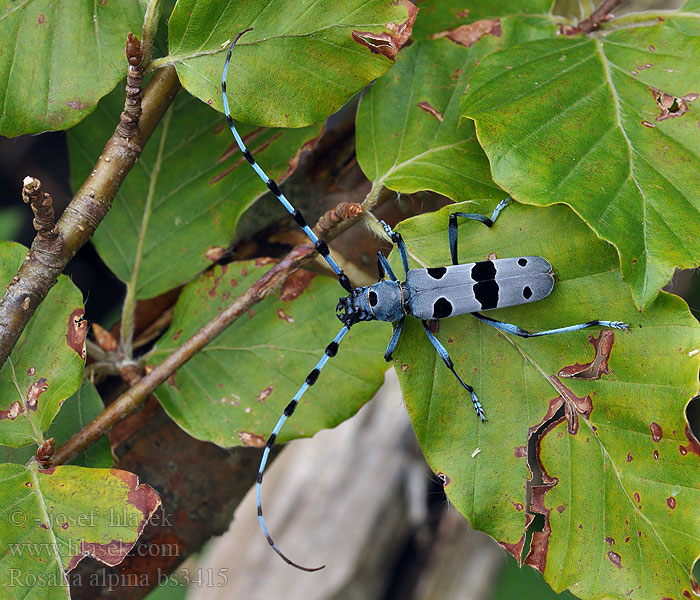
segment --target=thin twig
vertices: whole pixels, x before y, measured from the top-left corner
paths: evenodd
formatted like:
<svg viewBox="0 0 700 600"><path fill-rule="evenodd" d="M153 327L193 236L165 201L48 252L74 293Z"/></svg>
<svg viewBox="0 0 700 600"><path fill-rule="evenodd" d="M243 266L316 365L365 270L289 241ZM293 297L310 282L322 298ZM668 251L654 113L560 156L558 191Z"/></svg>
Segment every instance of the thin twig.
<svg viewBox="0 0 700 600"><path fill-rule="evenodd" d="M138 410L153 391L210 342L220 334L240 316L277 289L296 271L307 262L313 259L316 252L313 246L306 243L296 246L278 263L269 270L239 297L140 380L134 380L133 386L113 402L98 416L57 449L52 459L53 466L63 464L99 439L120 422ZM329 218L330 211L320 219L315 231L318 235L328 239L337 235L357 220L363 213L361 205L353 205L351 210L337 212ZM334 218L342 215L349 216L348 220L339 222Z"/></svg>
<svg viewBox="0 0 700 600"><path fill-rule="evenodd" d="M626 0L603 0L596 10L586 19L580 23L576 29L582 33L590 33L598 29L602 23L610 19L611 13L614 9Z"/></svg>
<svg viewBox="0 0 700 600"><path fill-rule="evenodd" d="M33 225L37 232L37 244L44 251L50 254L54 254L60 251L62 244L62 238L56 228L54 217L53 203L50 194L41 192L41 182L37 178L26 176L23 182L22 198L25 203L29 203L35 216L33 221Z"/></svg>
<svg viewBox="0 0 700 600"><path fill-rule="evenodd" d="M63 240L61 251L54 255L41 254L34 241L31 251L37 253L37 260L25 261L8 287L0 303L0 367L5 363L30 318L56 282L59 274L75 254L92 236L96 228L106 215L119 188L140 155L141 149L153 132L181 87L174 68L165 68L156 73L145 90L142 104L143 110L139 124L139 130L133 138L125 140L116 131L109 140L86 182L80 188L63 213L56 227Z"/></svg>

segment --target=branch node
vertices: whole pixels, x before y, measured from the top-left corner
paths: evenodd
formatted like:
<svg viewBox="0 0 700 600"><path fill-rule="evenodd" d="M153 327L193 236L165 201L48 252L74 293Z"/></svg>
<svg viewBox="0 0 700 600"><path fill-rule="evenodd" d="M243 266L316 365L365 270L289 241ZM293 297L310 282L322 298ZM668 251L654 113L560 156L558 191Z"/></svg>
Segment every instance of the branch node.
<svg viewBox="0 0 700 600"><path fill-rule="evenodd" d="M583 21L575 28L571 28L571 30L562 32L568 34L579 33L590 33L598 29L602 23L606 22L613 18L612 11L626 0L603 0L598 7L588 18Z"/></svg>
<svg viewBox="0 0 700 600"><path fill-rule="evenodd" d="M117 128L117 132L119 136L127 140L135 136L138 132L138 125L142 110L141 107L142 98L141 93L141 87L143 79L143 70L142 66L143 56L140 40L129 31L125 48L127 60L129 65L128 70L126 88L126 95L124 109L120 116L120 122Z"/></svg>
<svg viewBox="0 0 700 600"><path fill-rule="evenodd" d="M56 227L54 219L54 214L52 197L47 193L42 193L40 180L30 176L26 176L23 181L22 198L24 202L30 204L34 214L33 225L37 233L35 241L37 249L52 254L60 252L62 245L62 239Z"/></svg>
<svg viewBox="0 0 700 600"><path fill-rule="evenodd" d="M342 202L322 215L314 227L315 234L320 238L324 238L330 230L342 221L351 220L358 218L364 214L364 210L361 204L354 203Z"/></svg>
<svg viewBox="0 0 700 600"><path fill-rule="evenodd" d="M55 442L54 438L50 438L43 443L37 450L36 454L36 458L41 468L45 470L52 466L51 459L54 453L55 447Z"/></svg>

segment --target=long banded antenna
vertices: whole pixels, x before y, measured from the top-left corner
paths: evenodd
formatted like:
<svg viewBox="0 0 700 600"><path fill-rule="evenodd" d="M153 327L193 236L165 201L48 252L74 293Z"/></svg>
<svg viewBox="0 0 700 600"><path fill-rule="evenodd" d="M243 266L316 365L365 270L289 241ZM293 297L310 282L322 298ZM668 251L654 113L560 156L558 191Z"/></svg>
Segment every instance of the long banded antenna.
<svg viewBox="0 0 700 600"><path fill-rule="evenodd" d="M239 148L245 158L268 188L277 198L304 232L313 244L315 248L337 275L339 283L348 293L352 292L352 286L347 276L330 255L330 251L326 242L319 239L309 226L301 212L293 207L281 191L277 183L266 175L244 143L233 122L230 112L226 89L227 72L233 49L241 36L253 28L248 28L238 34L230 46L223 69L221 85L225 115L229 126Z"/></svg>
<svg viewBox="0 0 700 600"><path fill-rule="evenodd" d="M349 326L344 326L325 350L324 354L310 373L291 401L284 410L267 441L260 464L256 482L257 511L259 523L268 542L279 556L287 563L301 570L311 572L323 569L325 565L312 568L302 566L289 559L278 547L268 532L263 515L262 507L261 490L263 475L267 462L269 454L278 434L286 420L294 413L299 401L308 388L314 384L328 359L336 355L341 340L349 332Z"/></svg>

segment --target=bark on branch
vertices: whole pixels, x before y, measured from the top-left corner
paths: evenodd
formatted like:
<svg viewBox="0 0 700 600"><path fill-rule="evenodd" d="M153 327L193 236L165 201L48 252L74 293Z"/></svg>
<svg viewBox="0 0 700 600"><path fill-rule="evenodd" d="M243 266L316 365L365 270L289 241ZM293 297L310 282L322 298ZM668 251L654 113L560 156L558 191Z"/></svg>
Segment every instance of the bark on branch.
<svg viewBox="0 0 700 600"><path fill-rule="evenodd" d="M580 23L577 29L582 33L589 33L599 28L601 23L610 19L610 14L614 9L626 0L603 0L596 10L586 19Z"/></svg>
<svg viewBox="0 0 700 600"><path fill-rule="evenodd" d="M115 132L107 143L91 174L73 198L56 225L56 231L62 239L62 247L55 253L46 252L39 244L37 235L25 261L8 287L0 303L0 368L4 364L32 315L56 282L59 275L78 249L90 239L98 225L106 215L119 188L140 155L141 149L152 134L180 87L174 68L169 66L156 73L145 90L138 130L133 137L126 139Z"/></svg>

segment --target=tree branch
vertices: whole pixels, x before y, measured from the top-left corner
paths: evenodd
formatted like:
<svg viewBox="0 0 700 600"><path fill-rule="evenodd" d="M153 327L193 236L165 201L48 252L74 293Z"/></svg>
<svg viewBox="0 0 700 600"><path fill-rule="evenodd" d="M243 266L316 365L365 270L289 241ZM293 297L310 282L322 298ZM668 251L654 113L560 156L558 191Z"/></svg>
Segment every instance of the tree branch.
<svg viewBox="0 0 700 600"><path fill-rule="evenodd" d="M601 23L609 20L610 14L614 9L626 0L603 0L596 10L586 19L580 23L576 29L582 33L590 33L600 27Z"/></svg>
<svg viewBox="0 0 700 600"><path fill-rule="evenodd" d="M57 449L52 459L52 465L63 464L92 444L120 422L139 409L152 392L191 358L221 333L240 316L277 289L296 271L307 262L314 258L316 251L312 245L305 243L296 246L278 263L269 270L239 297L170 355L111 404L98 416ZM339 234L363 215L362 207L357 204L343 203L322 216L314 229L319 237L328 239Z"/></svg>
<svg viewBox="0 0 700 600"><path fill-rule="evenodd" d="M154 75L144 93L139 129L132 138L126 139L115 132L107 143L91 174L73 198L56 225L56 229L63 242L59 251L51 253L44 251L35 239L25 261L9 285L0 303L0 367L4 364L32 315L56 282L60 273L82 245L90 239L98 225L106 215L117 192L125 178L140 156L142 148L152 134L180 87L174 68L161 69Z"/></svg>

